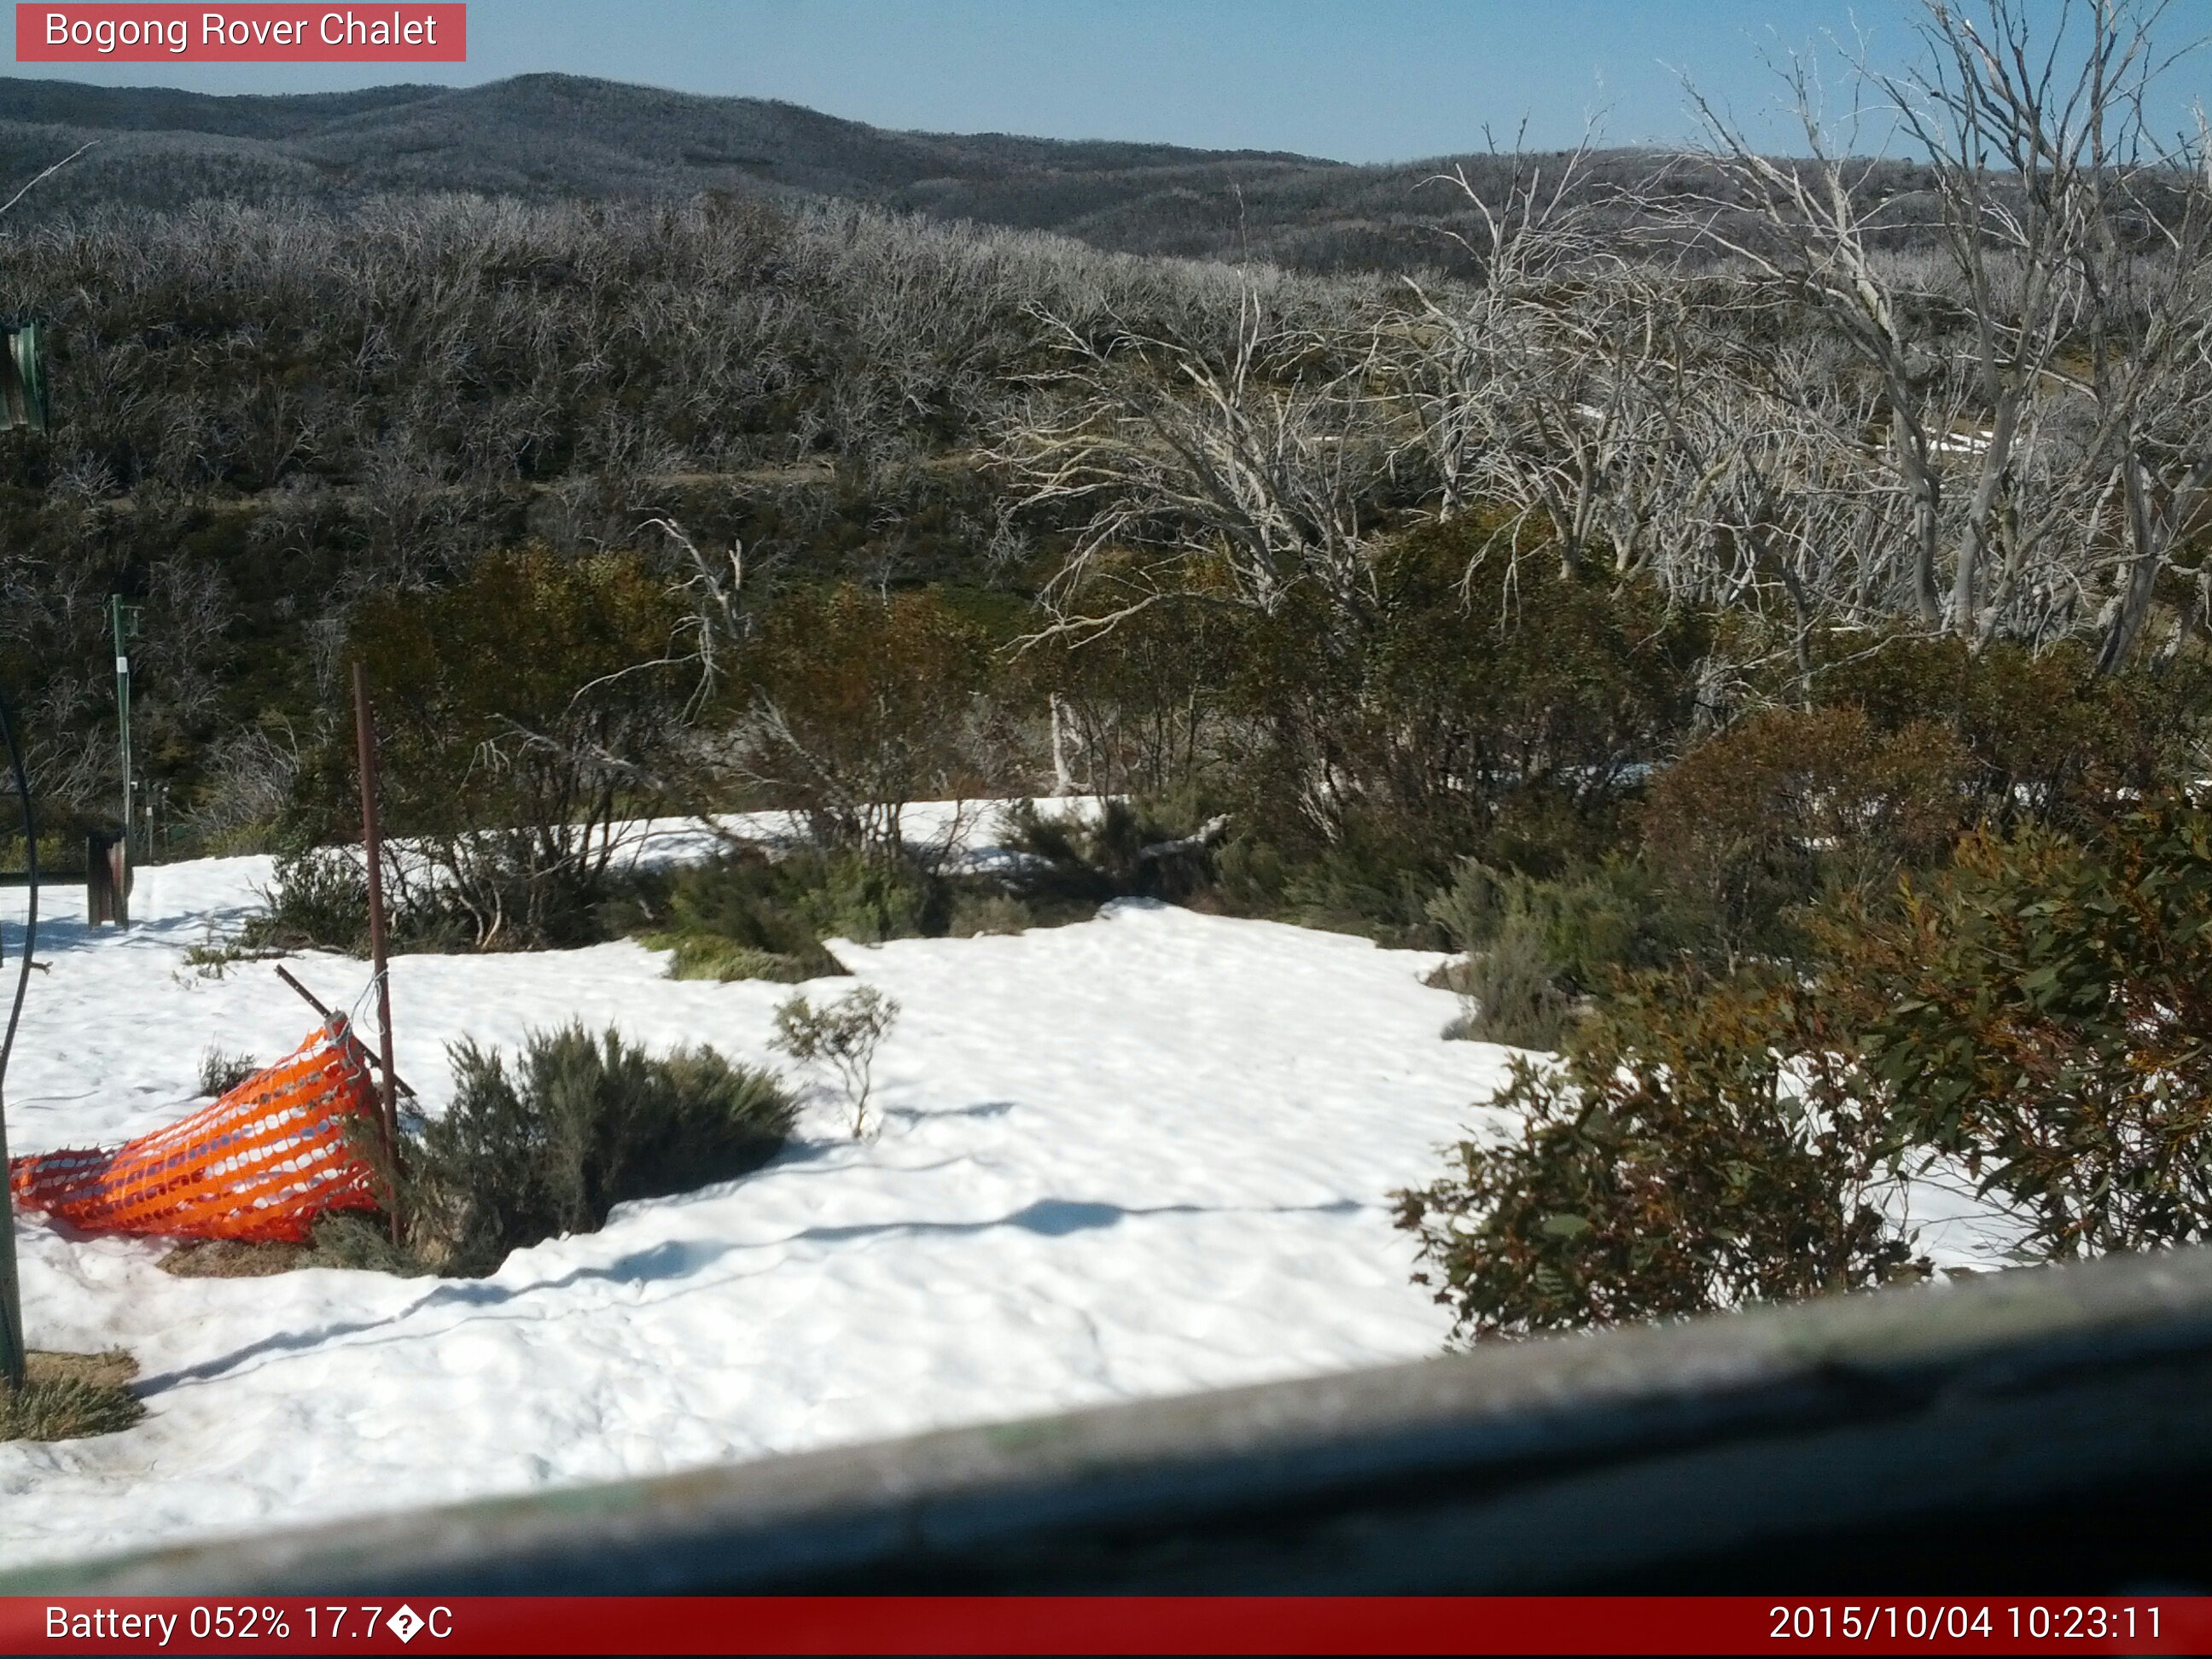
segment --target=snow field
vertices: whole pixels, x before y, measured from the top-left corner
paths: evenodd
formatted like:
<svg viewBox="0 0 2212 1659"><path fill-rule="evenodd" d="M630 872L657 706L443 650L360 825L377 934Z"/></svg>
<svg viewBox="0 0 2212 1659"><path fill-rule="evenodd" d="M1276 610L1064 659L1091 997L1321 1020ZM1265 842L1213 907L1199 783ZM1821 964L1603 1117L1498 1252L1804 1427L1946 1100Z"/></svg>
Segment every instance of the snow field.
<svg viewBox="0 0 2212 1659"><path fill-rule="evenodd" d="M177 1279L157 1271L158 1242L64 1237L40 1217L17 1218L28 1331L34 1346L132 1351L150 1416L128 1434L52 1445L0 1444L0 1561L17 1565L562 1484L629 1477L945 1426L1422 1357L1438 1351L1449 1320L1410 1279L1412 1242L1389 1226L1389 1192L1435 1174L1439 1145L1483 1122L1510 1051L1440 1038L1456 1002L1419 981L1440 958L1328 934L1126 901L1085 924L1012 936L837 946L842 960L902 1006L876 1064L879 1139L852 1141L842 1103L813 1094L794 1143L767 1170L690 1195L623 1206L603 1231L519 1252L489 1280L410 1280L327 1270L246 1280ZM130 933L86 929L79 896L55 890L7 1092L12 1151L120 1140L191 1110L200 1051L210 1042L273 1060L315 1024L265 963L235 963L217 979L185 967L185 951L250 909L268 861L231 858L142 871ZM392 967L398 1067L439 1110L450 1086L444 1045L462 1036L503 1047L575 1016L656 1047L702 1041L760 1065L785 985L667 981L662 957L627 943L550 954L398 957ZM329 1003L352 1005L368 977L358 962L310 954L289 965ZM698 842L671 830L654 850L679 856Z"/></svg>

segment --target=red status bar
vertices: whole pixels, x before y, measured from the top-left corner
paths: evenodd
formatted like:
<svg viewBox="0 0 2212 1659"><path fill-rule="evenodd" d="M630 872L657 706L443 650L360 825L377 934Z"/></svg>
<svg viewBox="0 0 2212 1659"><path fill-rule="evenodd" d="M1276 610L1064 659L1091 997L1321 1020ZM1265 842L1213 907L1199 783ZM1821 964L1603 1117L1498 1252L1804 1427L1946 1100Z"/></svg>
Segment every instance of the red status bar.
<svg viewBox="0 0 2212 1659"><path fill-rule="evenodd" d="M2019 1597L736 1597L485 1598L412 1595L375 1598L0 1598L0 1651L15 1654L1547 1654L1835 1653L2212 1653L2212 1597L2022 1598Z"/></svg>

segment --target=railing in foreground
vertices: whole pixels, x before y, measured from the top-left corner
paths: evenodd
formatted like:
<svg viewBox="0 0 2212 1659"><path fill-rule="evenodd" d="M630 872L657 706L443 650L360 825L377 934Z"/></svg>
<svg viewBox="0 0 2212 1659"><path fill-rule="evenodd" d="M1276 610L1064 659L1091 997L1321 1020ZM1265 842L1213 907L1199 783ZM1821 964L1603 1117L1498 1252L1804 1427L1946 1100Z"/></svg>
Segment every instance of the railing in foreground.
<svg viewBox="0 0 2212 1659"><path fill-rule="evenodd" d="M1512 1344L1409 1365L1104 1409L705 1470L0 1575L0 1594L586 1594L609 1592L1431 1592L1910 1590L2181 1593L2212 1584L2212 1249L2004 1274L1606 1335Z"/></svg>

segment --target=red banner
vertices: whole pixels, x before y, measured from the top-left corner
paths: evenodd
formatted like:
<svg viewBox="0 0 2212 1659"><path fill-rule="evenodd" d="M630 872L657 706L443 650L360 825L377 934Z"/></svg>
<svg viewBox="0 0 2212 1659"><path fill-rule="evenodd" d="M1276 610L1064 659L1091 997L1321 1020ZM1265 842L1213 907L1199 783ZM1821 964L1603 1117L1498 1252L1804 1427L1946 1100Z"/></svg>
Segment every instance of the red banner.
<svg viewBox="0 0 2212 1659"><path fill-rule="evenodd" d="M0 1598L0 1650L11 1654L1506 1654L1874 1653L2212 1653L2212 1598L1827 1597L1127 1597L340 1598Z"/></svg>
<svg viewBox="0 0 2212 1659"><path fill-rule="evenodd" d="M191 5L169 3L24 3L15 7L16 62L461 62L466 59L466 7L464 3L338 4L252 3Z"/></svg>

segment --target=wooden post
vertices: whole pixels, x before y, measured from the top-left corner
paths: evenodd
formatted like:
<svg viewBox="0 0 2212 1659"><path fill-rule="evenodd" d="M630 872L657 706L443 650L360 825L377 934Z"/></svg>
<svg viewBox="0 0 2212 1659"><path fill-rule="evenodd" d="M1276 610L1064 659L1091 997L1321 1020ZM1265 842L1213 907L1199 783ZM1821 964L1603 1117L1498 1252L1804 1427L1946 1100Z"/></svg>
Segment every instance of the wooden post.
<svg viewBox="0 0 2212 1659"><path fill-rule="evenodd" d="M364 663L357 658L351 666L356 705L363 841L366 860L372 969L376 988L380 1049L380 1121L384 1151L392 1183L390 1221L392 1242L397 1246L402 1240L398 1183L401 1168L394 1074L393 1046L387 966L385 911L381 880L381 854L377 805L377 749Z"/></svg>
<svg viewBox="0 0 2212 1659"><path fill-rule="evenodd" d="M119 927L129 925L128 896L131 870L127 859L127 836L118 837L97 830L88 833L86 845L87 920L89 926L113 923Z"/></svg>

